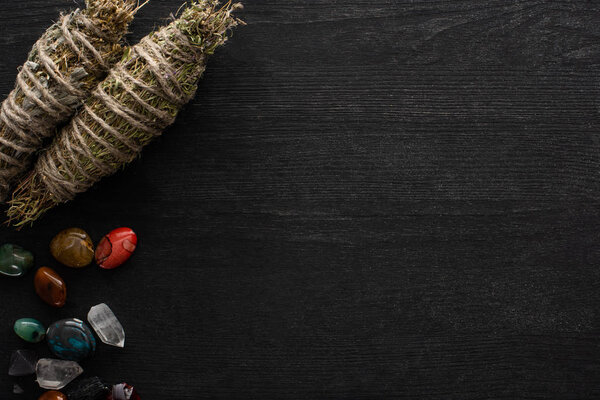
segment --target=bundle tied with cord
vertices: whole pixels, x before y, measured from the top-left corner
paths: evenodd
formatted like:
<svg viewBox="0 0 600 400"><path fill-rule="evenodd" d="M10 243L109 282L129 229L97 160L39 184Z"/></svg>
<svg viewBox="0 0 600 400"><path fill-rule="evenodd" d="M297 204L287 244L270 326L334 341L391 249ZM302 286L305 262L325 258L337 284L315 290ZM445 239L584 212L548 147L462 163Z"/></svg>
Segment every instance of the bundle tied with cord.
<svg viewBox="0 0 600 400"><path fill-rule="evenodd" d="M67 121L95 87L105 78L108 71L122 56L123 49L119 44L139 7L138 0L86 0L87 8L61 16L60 20L48 29L33 47L25 64L20 68L15 87L0 107L0 201L5 200L14 182L30 165L32 155L41 148L45 138L53 136L58 125Z"/></svg>
<svg viewBox="0 0 600 400"><path fill-rule="evenodd" d="M231 15L233 11L242 5L229 2L221 7L216 0L195 0L171 23L146 37L138 44L125 51L124 59L112 69L107 79L101 83L70 123L62 129L49 148L41 154L32 172L19 186L13 194L8 213L10 223L18 226L34 221L49 209L60 203L70 200L78 193L85 191L101 178L112 174L138 156L142 148L174 121L179 111L196 93L198 81L205 70L207 58L216 48L225 43L229 29L243 22Z"/></svg>

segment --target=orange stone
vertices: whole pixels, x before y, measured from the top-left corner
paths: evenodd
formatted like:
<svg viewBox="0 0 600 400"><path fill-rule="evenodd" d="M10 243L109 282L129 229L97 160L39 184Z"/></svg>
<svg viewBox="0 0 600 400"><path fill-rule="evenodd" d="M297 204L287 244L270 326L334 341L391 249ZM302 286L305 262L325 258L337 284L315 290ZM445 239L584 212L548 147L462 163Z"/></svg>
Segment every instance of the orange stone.
<svg viewBox="0 0 600 400"><path fill-rule="evenodd" d="M60 392L56 391L47 391L38 398L38 400L67 400L67 396Z"/></svg>
<svg viewBox="0 0 600 400"><path fill-rule="evenodd" d="M40 267L36 273L34 279L34 283L35 291L42 300L53 307L62 307L65 305L67 294L66 285L63 279L53 270L47 267Z"/></svg>

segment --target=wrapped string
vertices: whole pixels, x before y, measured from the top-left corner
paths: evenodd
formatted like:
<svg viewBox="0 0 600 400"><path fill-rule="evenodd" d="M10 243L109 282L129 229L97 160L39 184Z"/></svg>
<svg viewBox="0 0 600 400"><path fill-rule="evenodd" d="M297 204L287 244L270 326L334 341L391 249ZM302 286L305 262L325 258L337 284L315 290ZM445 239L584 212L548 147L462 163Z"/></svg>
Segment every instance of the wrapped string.
<svg viewBox="0 0 600 400"><path fill-rule="evenodd" d="M139 156L142 148L174 122L179 110L194 97L198 82L206 67L207 56L213 53L216 48L226 42L228 30L242 22L232 16L232 12L242 5L228 3L219 8L217 0L196 0L172 23L151 34L125 52L126 57L111 70L107 79L99 85L68 125L64 127L50 147L40 154L33 172L15 191L8 214L11 222L18 225L33 221L54 205L71 200L77 194L85 191L101 178L112 174Z"/></svg>
<svg viewBox="0 0 600 400"><path fill-rule="evenodd" d="M122 54L122 48L117 44L126 32L128 25L137 9L137 0L87 0L88 8L63 15L34 45L27 62L20 68L14 89L0 107L0 201L5 199L14 181L29 167L32 155L42 147L45 139L54 135L56 126L67 121Z"/></svg>

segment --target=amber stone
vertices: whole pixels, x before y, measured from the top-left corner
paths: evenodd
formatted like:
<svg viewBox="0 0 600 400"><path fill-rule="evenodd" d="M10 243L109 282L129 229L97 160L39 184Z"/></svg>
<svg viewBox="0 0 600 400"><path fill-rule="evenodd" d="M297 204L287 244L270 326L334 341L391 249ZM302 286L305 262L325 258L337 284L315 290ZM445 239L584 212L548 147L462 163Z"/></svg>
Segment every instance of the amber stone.
<svg viewBox="0 0 600 400"><path fill-rule="evenodd" d="M61 263L69 267L77 268L84 267L90 264L94 257L94 250L93 243L90 237L84 230L77 228L70 228L62 231L53 238L50 245L51 252L54 258Z"/></svg>
<svg viewBox="0 0 600 400"><path fill-rule="evenodd" d="M35 273L34 282L35 291L42 300L53 307L62 307L65 305L67 294L66 285L63 279L53 270L47 267L42 267Z"/></svg>
<svg viewBox="0 0 600 400"><path fill-rule="evenodd" d="M56 391L47 391L38 398L38 400L67 400L67 396L60 392Z"/></svg>

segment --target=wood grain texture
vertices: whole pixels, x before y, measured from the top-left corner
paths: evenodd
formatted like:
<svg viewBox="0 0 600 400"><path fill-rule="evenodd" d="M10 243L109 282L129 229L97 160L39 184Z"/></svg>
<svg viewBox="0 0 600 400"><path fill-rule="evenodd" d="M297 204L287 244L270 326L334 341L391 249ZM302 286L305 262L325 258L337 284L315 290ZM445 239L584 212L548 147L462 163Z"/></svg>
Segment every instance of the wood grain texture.
<svg viewBox="0 0 600 400"><path fill-rule="evenodd" d="M600 3L588 1L537 1L247 0L242 16L248 22L211 61L198 95L166 134L148 147L140 160L71 203L51 212L33 228L17 232L0 227L0 240L19 243L36 251L38 265L54 266L67 281L70 296L65 310L51 310L35 297L30 276L20 280L0 279L0 298L4 307L0 323L0 360L22 344L10 331L14 319L31 315L47 323L62 317L85 316L90 306L105 300L122 320L128 337L124 351L100 346L95 357L84 365L88 374L98 374L112 382L126 380L136 384L145 399L361 399L400 398L431 399L592 399L600 397L600 203L600 115ZM140 235L140 248L127 266L109 273L96 268L74 271L55 265L46 246L55 233L68 226L82 226L97 240L111 228L129 225ZM31 44L62 9L73 6L70 0L28 0L26 7L17 2L4 4L0 20L0 95L7 95ZM132 44L179 8L181 0L151 0L133 24ZM13 382L0 374L0 398L7 398ZM23 384L35 394L34 384Z"/></svg>

